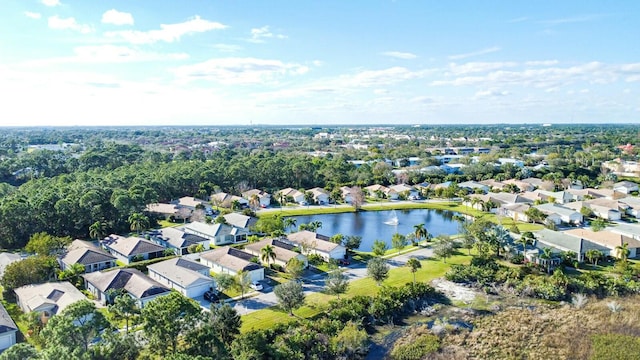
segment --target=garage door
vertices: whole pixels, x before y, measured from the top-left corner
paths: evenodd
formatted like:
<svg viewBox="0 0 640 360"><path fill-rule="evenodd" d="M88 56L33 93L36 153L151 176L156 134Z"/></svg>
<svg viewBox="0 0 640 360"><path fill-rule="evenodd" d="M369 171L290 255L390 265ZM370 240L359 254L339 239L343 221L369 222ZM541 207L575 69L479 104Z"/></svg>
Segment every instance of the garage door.
<svg viewBox="0 0 640 360"><path fill-rule="evenodd" d="M8 348L15 344L15 334L13 331L12 333L6 334L0 337L0 350L3 350Z"/></svg>
<svg viewBox="0 0 640 360"><path fill-rule="evenodd" d="M187 292L186 296L191 298L195 298L196 297L201 296L207 291L214 285L214 282L209 282L211 283L206 283L195 286L188 289L187 288Z"/></svg>

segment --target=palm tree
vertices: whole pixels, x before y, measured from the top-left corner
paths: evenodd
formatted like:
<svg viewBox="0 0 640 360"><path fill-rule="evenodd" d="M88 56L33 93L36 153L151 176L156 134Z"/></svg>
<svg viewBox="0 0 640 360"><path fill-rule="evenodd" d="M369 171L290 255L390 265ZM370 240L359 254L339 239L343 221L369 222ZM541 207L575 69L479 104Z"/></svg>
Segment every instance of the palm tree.
<svg viewBox="0 0 640 360"><path fill-rule="evenodd" d="M141 213L134 213L129 216L128 221L130 224L130 230L135 231L139 234L141 231L146 229L149 225L149 218Z"/></svg>
<svg viewBox="0 0 640 360"><path fill-rule="evenodd" d="M407 261L406 266L408 266L413 274L413 281L414 285L416 281L416 271L422 267L421 263L417 259L412 257Z"/></svg>
<svg viewBox="0 0 640 360"><path fill-rule="evenodd" d="M106 223L101 221L97 221L90 225L89 228L89 236L94 239L98 240L106 236Z"/></svg>
<svg viewBox="0 0 640 360"><path fill-rule="evenodd" d="M320 228L322 227L322 222L317 220L308 224L309 226L309 230L315 232Z"/></svg>
<svg viewBox="0 0 640 360"><path fill-rule="evenodd" d="M535 240L535 236L530 231L524 233L520 236L521 237L514 242L517 244L521 244L522 246L522 252L523 256L525 255L526 251L526 246L529 245L533 245L533 244Z"/></svg>
<svg viewBox="0 0 640 360"><path fill-rule="evenodd" d="M621 259L620 260L626 263L630 254L630 250L628 248L629 243L623 243L615 248L617 256Z"/></svg>
<svg viewBox="0 0 640 360"><path fill-rule="evenodd" d="M598 261L602 256L602 252L596 249L590 249L585 252L585 256L593 265L597 266Z"/></svg>
<svg viewBox="0 0 640 360"><path fill-rule="evenodd" d="M539 258L542 259L546 260L546 270L548 274L550 271L551 260L553 256L552 249L548 247L546 247L542 249L542 253L540 255L539 253Z"/></svg>
<svg viewBox="0 0 640 360"><path fill-rule="evenodd" d="M472 208L475 208L473 209L477 210L477 205L480 204L481 206L481 210L484 206L484 201L481 199L477 197L473 197L471 200Z"/></svg>
<svg viewBox="0 0 640 360"><path fill-rule="evenodd" d="M417 241L420 242L422 238L427 238L428 234L429 234L427 229L423 226L425 226L425 224L416 224L418 225L414 225L414 234L415 236Z"/></svg>
<svg viewBox="0 0 640 360"><path fill-rule="evenodd" d="M249 201L250 205L254 211L259 208L260 204L260 199L258 195L256 194L251 195L251 196Z"/></svg>
<svg viewBox="0 0 640 360"><path fill-rule="evenodd" d="M292 217L288 217L283 220L283 224L285 228L285 229L294 228L296 227L296 219Z"/></svg>
<svg viewBox="0 0 640 360"><path fill-rule="evenodd" d="M271 245L265 245L261 250L261 260L268 262L267 263L268 268L271 260L275 261L276 257L275 250L273 246Z"/></svg>

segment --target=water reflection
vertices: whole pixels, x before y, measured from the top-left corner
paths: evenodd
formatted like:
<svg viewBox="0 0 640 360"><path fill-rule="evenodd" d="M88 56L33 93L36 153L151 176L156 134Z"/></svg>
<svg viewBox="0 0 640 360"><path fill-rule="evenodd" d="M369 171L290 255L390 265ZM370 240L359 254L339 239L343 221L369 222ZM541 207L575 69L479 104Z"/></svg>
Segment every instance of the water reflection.
<svg viewBox="0 0 640 360"><path fill-rule="evenodd" d="M415 232L413 226L422 223L433 237L442 234L452 235L458 233L458 224L453 218L454 212L447 210L414 209L408 210L396 211L399 219L399 224L395 226L388 225L384 223L391 215L391 211L366 211L355 213L326 214L295 217L297 225L318 221L322 222L322 226L317 232L329 236L340 233L346 236L357 235L363 238L360 250L370 251L374 240L379 239L387 242L391 248L391 238L394 233L407 234Z"/></svg>

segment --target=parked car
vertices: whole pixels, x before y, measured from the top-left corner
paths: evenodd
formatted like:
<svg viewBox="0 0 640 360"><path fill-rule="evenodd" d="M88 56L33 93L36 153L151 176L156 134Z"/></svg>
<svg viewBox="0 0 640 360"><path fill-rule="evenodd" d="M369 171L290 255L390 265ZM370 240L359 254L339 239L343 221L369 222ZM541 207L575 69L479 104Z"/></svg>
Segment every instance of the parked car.
<svg viewBox="0 0 640 360"><path fill-rule="evenodd" d="M350 265L350 261L347 259L341 259L338 261L340 265L345 266Z"/></svg>
<svg viewBox="0 0 640 360"><path fill-rule="evenodd" d="M261 284L258 282L253 282L250 286L250 288L257 291L261 291L263 288L262 284Z"/></svg>
<svg viewBox="0 0 640 360"><path fill-rule="evenodd" d="M211 288L206 292L204 294L204 299L211 302L218 301L219 299L219 298L215 291Z"/></svg>

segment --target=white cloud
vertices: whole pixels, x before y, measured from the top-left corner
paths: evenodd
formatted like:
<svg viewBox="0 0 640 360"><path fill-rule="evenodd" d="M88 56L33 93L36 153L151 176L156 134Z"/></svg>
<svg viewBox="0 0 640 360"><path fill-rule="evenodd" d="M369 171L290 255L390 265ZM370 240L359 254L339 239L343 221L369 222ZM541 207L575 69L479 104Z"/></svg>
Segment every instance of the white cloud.
<svg viewBox="0 0 640 360"><path fill-rule="evenodd" d="M286 39L288 36L280 34L275 34L271 32L269 26L264 26L260 28L255 28L251 29L251 38L249 41L257 43L262 43L266 40L263 39L277 38L278 39Z"/></svg>
<svg viewBox="0 0 640 360"><path fill-rule="evenodd" d="M48 18L48 24L49 28L58 30L62 30L67 29L77 31L81 33L86 34L92 32L92 28L88 25L84 24L80 24L76 22L75 18L71 17L67 18L61 18L56 15Z"/></svg>
<svg viewBox="0 0 640 360"><path fill-rule="evenodd" d="M570 17L560 18L540 21L540 23L548 25L556 25L572 23L588 22L602 17L602 15L593 14L591 15L582 15Z"/></svg>
<svg viewBox="0 0 640 360"><path fill-rule="evenodd" d="M312 64L317 67L320 67L324 65L324 62L320 60L316 60L312 61Z"/></svg>
<svg viewBox="0 0 640 360"><path fill-rule="evenodd" d="M213 59L197 64L183 66L174 70L175 75L182 80L187 81L200 79L212 81L225 84L255 84L273 80L279 77L287 75L301 75L309 71L308 67L299 64L291 63L285 63L279 60L274 60L251 58L221 58L217 59Z"/></svg>
<svg viewBox="0 0 640 360"><path fill-rule="evenodd" d="M510 67L514 67L518 65L516 62L471 62L459 65L454 63L449 64L450 71L456 75L461 75L465 74L481 72L485 72Z"/></svg>
<svg viewBox="0 0 640 360"><path fill-rule="evenodd" d="M343 87L369 87L374 86L378 87L403 81L422 77L432 70L412 71L403 67L393 67L381 70L367 70L359 72L355 74L341 76L337 82L337 84Z"/></svg>
<svg viewBox="0 0 640 360"><path fill-rule="evenodd" d="M181 23L169 24L160 24L160 30L140 31L129 30L106 32L105 36L109 37L120 38L133 44L149 44L161 41L171 43L179 40L182 36L190 34L199 33L227 28L227 26L218 22L214 22L202 19L198 16Z"/></svg>
<svg viewBox="0 0 640 360"><path fill-rule="evenodd" d="M46 6L51 7L53 7L61 5L61 4L59 0L41 0L41 3Z"/></svg>
<svg viewBox="0 0 640 360"><path fill-rule="evenodd" d="M491 47L472 52L467 53L457 54L449 56L449 59L456 60L468 58L482 55L500 51L501 49L500 47L494 46L495 47Z"/></svg>
<svg viewBox="0 0 640 360"><path fill-rule="evenodd" d="M387 52L383 52L382 55L399 59L408 60L414 59L417 58L417 55L407 52L389 51Z"/></svg>
<svg viewBox="0 0 640 360"><path fill-rule="evenodd" d="M103 13L101 21L106 24L121 25L134 25L134 20L132 14L118 11L114 9L111 9Z"/></svg>
<svg viewBox="0 0 640 360"><path fill-rule="evenodd" d="M25 11L24 14L27 17L33 19L39 19L41 18L41 14L39 13L27 11Z"/></svg>
<svg viewBox="0 0 640 360"><path fill-rule="evenodd" d="M525 62L525 65L528 66L551 66L556 65L560 62L556 60L544 60L542 61L529 61Z"/></svg>
<svg viewBox="0 0 640 360"><path fill-rule="evenodd" d="M101 62L99 63L124 62L156 61L163 60L181 60L188 59L190 55L183 53L172 53L164 54L149 52L144 52L124 46L106 45L98 46L86 46L76 47L74 50L76 57L72 59L79 62Z"/></svg>
<svg viewBox="0 0 640 360"><path fill-rule="evenodd" d="M222 44L217 44L213 45L213 49L214 48L221 52L228 53L233 53L242 50L242 47L238 45L228 44L224 44L220 43Z"/></svg>
<svg viewBox="0 0 640 360"><path fill-rule="evenodd" d="M474 98L478 99L482 98L495 97L501 97L506 96L510 94L508 91L502 90L503 91L493 89L489 89L487 90L483 90L476 92Z"/></svg>

